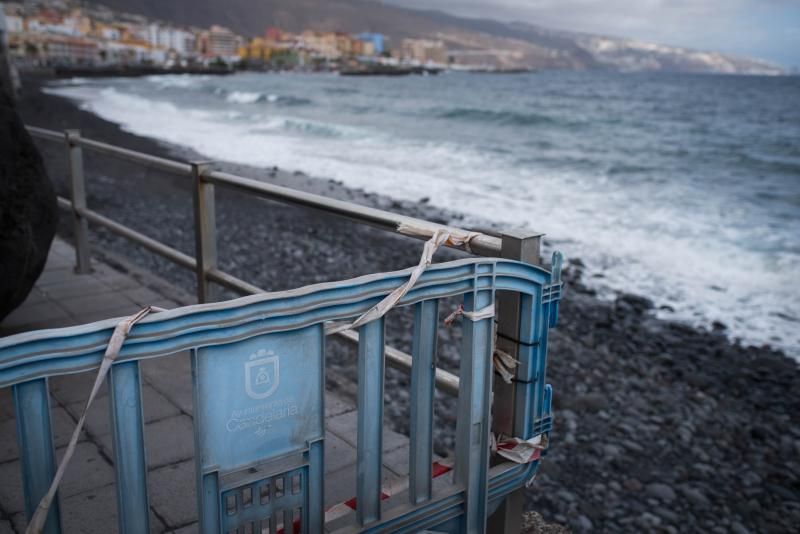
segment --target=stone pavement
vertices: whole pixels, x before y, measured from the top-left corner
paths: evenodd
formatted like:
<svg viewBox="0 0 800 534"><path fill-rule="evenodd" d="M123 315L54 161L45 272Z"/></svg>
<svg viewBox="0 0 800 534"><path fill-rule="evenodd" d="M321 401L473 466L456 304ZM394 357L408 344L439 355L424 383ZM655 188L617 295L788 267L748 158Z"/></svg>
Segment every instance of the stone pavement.
<svg viewBox="0 0 800 534"><path fill-rule="evenodd" d="M196 516L191 372L188 352L141 362L151 521L152 532L196 532ZM189 302L189 297L153 276L145 276L135 271L123 272L99 261L94 261L92 274L74 274L74 249L58 237L53 244L45 270L27 300L0 325L0 336L31 330L67 326L133 314L147 304L170 309ZM91 409L76 451L59 490L63 532L104 533L117 532L116 497L107 390L104 385ZM352 403L328 390L326 394L325 485L326 506L355 497L356 410ZM25 520L12 398L10 388L0 389L0 534L25 531ZM95 376L94 372L50 378L51 413L57 457L61 457L84 405ZM387 485L408 475L408 438L384 429L384 480Z"/></svg>

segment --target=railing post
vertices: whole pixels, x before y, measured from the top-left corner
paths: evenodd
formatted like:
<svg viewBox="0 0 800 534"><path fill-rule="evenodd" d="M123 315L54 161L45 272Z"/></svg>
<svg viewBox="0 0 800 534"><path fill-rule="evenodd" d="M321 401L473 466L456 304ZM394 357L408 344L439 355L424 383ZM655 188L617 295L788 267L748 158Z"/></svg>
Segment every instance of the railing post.
<svg viewBox="0 0 800 534"><path fill-rule="evenodd" d="M73 231L75 243L76 263L75 272L79 274L87 274L91 272L90 249L88 235L88 221L80 214L80 210L87 209L85 180L82 147L76 142L80 137L80 130L66 130L65 133L68 155L72 209Z"/></svg>
<svg viewBox="0 0 800 534"><path fill-rule="evenodd" d="M217 251L214 185L203 181L203 173L208 169L210 162L191 162L194 185L194 209L195 249L197 284L197 296L199 304L214 301L215 288L211 286L208 276L208 270L217 268Z"/></svg>
<svg viewBox="0 0 800 534"><path fill-rule="evenodd" d="M517 358L519 346L516 341L519 334L520 320L519 314L520 306L520 295L515 292L504 292L498 292L497 303L498 307L497 348ZM494 391L492 429L496 435L503 434L517 437L522 430L514 427L515 388L513 384L507 384L496 375L492 386ZM541 243L543 234L524 230L513 230L503 234L501 244L501 257L536 265L541 263ZM520 533L524 501L524 487L509 494L501 505L489 519L487 531L507 534Z"/></svg>

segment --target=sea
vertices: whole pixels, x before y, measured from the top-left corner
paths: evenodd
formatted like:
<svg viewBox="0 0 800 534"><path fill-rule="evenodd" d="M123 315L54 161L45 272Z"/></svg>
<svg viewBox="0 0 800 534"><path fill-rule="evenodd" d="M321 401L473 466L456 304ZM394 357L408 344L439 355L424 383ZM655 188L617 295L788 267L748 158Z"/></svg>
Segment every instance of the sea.
<svg viewBox="0 0 800 534"><path fill-rule="evenodd" d="M524 227L547 234L548 246L584 263L585 280L605 299L627 291L653 299L658 316L710 329L715 321L726 325L728 336L747 344L769 344L800 360L800 77L775 77L551 71L520 74L444 73L436 76L350 77L327 73L244 73L228 76L173 75L117 79L72 79L54 82L45 91L79 101L81 107L134 133L191 149L211 159L296 170L402 200L421 201L465 215L458 225Z"/></svg>

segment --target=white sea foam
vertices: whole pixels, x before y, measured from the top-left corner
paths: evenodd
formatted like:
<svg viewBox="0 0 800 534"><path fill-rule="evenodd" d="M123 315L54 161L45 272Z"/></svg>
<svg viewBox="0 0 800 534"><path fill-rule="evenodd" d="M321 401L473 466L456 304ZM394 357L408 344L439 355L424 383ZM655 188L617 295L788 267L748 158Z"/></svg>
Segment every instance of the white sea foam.
<svg viewBox="0 0 800 534"><path fill-rule="evenodd" d="M208 80L210 76L200 75L202 76L187 74L168 74L164 75L156 75L146 76L145 80L161 88L173 88L190 89L200 87L203 82Z"/></svg>
<svg viewBox="0 0 800 534"><path fill-rule="evenodd" d="M265 95L259 92L233 91L226 96L226 101L233 103L242 104L249 104L257 102L265 99Z"/></svg>
<svg viewBox="0 0 800 534"><path fill-rule="evenodd" d="M82 77L74 77L52 82L53 85L60 86L79 85L83 85L89 83L90 81L89 79Z"/></svg>
<svg viewBox="0 0 800 534"><path fill-rule="evenodd" d="M127 94L112 88L85 87L50 87L49 92L80 100L84 108L133 132L193 149L210 158L261 166L275 165L343 181L346 185L386 194L395 198L413 200L426 197L436 206L469 214L476 221L488 220L506 226L528 226L546 232L556 247L586 263L588 280L609 295L621 290L647 295L663 308L660 315L706 326L716 319L728 325L732 336L757 344L769 342L800 358L800 288L795 277L800 270L799 255L789 252L766 254L739 246L736 228L721 229L711 214L717 209L711 199L697 199L698 207L659 201L649 189L618 185L576 172L547 173L517 166L500 156L490 156L465 146L445 142L431 143L393 137L381 132L274 115L257 123L230 120L229 112L182 109L171 103Z"/></svg>

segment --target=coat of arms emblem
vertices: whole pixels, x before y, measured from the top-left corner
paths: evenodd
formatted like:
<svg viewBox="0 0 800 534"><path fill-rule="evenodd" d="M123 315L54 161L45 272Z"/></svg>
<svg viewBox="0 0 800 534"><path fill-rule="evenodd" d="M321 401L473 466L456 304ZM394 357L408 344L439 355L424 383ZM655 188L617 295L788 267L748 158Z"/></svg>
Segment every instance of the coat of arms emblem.
<svg viewBox="0 0 800 534"><path fill-rule="evenodd" d="M280 376L279 367L279 358L271 351L267 351L262 349L251 355L245 363L245 390L248 396L254 399L263 399L268 397L276 391L279 385Z"/></svg>

